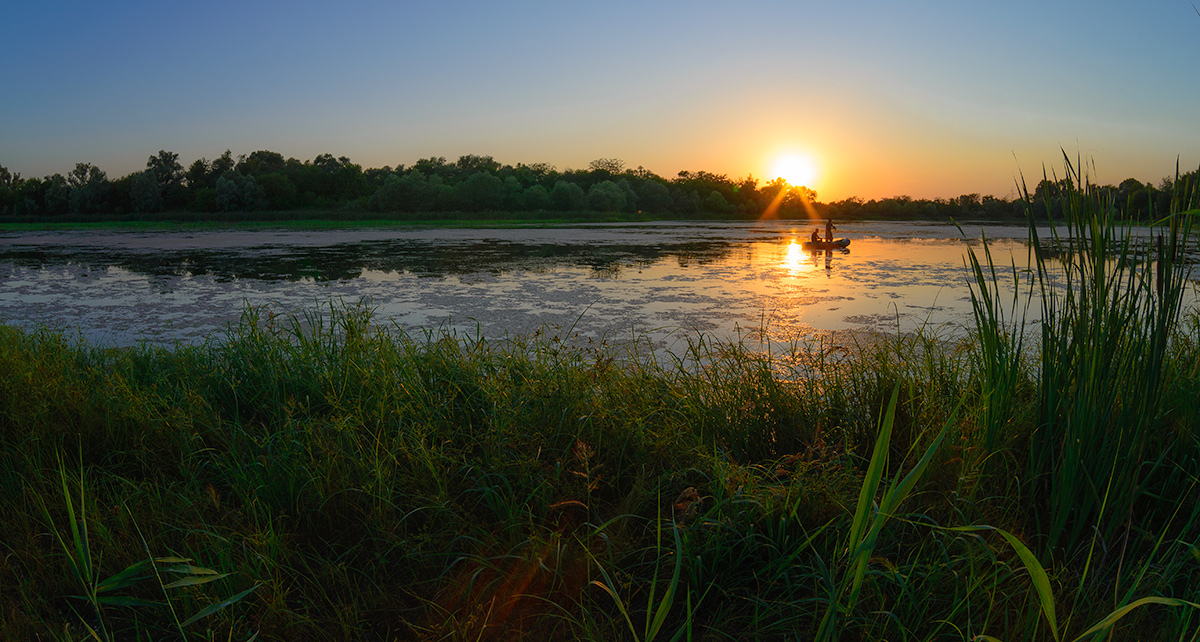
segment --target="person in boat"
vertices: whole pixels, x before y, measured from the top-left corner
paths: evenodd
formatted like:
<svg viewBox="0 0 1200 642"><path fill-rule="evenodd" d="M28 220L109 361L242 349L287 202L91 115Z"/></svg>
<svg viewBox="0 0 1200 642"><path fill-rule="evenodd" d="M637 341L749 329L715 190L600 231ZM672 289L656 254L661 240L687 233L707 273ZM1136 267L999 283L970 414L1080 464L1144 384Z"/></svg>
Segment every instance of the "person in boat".
<svg viewBox="0 0 1200 642"><path fill-rule="evenodd" d="M811 236L811 242L815 243L819 243L821 240L819 228L814 228L814 231Z"/></svg>
<svg viewBox="0 0 1200 642"><path fill-rule="evenodd" d="M836 229L832 223L832 219L827 219L825 236L827 242L831 242L834 240L833 235L833 230ZM819 239L814 239L814 241Z"/></svg>

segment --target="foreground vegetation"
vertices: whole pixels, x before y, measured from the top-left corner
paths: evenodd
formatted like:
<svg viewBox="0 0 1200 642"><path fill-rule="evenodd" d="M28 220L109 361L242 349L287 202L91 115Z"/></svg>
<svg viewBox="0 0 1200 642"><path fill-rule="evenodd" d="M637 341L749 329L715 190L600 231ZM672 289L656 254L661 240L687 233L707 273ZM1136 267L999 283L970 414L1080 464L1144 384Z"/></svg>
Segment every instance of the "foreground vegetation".
<svg viewBox="0 0 1200 642"><path fill-rule="evenodd" d="M371 323L369 310L353 307L295 317L253 309L222 339L194 347L98 349L53 334L0 328L0 639L398 639L588 639L1195 640L1200 623L1200 313L1179 308L1197 199L1194 186L1179 188L1154 244L1139 244L1114 220L1112 203L1068 166L1071 187L1060 196L1071 236L1038 240L1032 276L975 257L975 332L968 338L927 333L852 344L823 341L767 350L697 338L677 357L643 344L615 346L547 332L505 341L440 334L405 335ZM1041 307L1040 336L1024 335L1026 302Z"/></svg>

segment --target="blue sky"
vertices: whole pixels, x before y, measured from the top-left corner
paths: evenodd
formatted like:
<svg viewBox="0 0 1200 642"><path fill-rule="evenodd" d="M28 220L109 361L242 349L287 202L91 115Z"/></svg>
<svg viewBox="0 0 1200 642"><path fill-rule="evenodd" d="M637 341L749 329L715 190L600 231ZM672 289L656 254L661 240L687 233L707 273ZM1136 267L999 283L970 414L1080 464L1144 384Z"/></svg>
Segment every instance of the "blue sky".
<svg viewBox="0 0 1200 642"><path fill-rule="evenodd" d="M854 196L950 197L965 193L1009 195L1018 172L1040 179L1043 165L1060 168L1061 150L1094 161L1097 180L1114 184L1129 176L1155 182L1173 172L1177 156L1186 171L1200 165L1200 17L1189 0L1133 2L675 2L280 2L251 0L243 3L71 2L11 3L0 22L0 59L6 62L0 114L0 163L28 177L68 171L78 161L93 162L115 177L137 170L160 148L178 152L182 161L266 149L305 160L327 151L370 167L411 163L421 157L487 153L503 163L549 162L561 169L585 167L592 158L614 157L670 177L684 169L769 178L774 157L787 151L812 155L820 173L812 184L824 202Z"/></svg>

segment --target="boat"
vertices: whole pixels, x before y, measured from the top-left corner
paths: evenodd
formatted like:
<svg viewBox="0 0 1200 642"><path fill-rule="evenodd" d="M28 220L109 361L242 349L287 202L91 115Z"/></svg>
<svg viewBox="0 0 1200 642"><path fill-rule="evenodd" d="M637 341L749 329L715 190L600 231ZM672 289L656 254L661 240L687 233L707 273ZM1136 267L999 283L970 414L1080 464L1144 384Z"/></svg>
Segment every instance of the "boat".
<svg viewBox="0 0 1200 642"><path fill-rule="evenodd" d="M852 242L847 238L842 238L831 241L805 241L800 244L803 250L829 250L846 248Z"/></svg>

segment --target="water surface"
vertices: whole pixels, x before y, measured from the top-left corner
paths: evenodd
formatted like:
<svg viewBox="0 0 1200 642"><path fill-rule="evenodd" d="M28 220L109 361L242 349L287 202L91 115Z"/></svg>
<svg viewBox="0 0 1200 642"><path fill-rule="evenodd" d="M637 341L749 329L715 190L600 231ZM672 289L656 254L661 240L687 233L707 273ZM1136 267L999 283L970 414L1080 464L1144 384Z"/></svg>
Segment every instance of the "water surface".
<svg viewBox="0 0 1200 642"><path fill-rule="evenodd" d="M848 251L807 252L798 244L811 234L811 224L715 222L593 225L529 229L395 229L105 232L85 231L0 234L0 321L28 328L44 326L76 332L88 340L109 344L196 342L218 334L248 306L267 306L284 313L328 307L329 302L366 303L376 309L375 319L410 331L443 327L495 336L528 333L546 325L572 330L584 336L620 339L638 333L664 342L675 333L707 332L727 339L764 330L768 339L782 341L838 330L907 331L923 325L954 330L971 319L964 254L985 232L998 263L1028 265L1024 226L986 228L925 223L844 223L837 234L853 239Z"/></svg>

